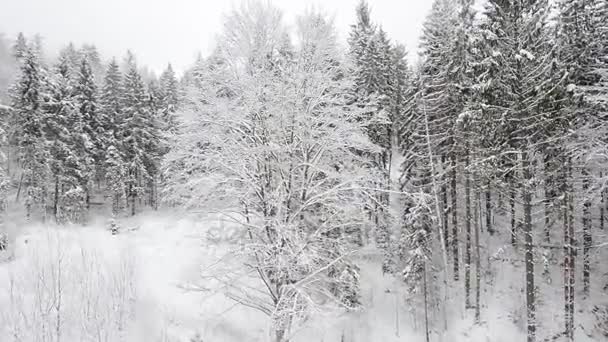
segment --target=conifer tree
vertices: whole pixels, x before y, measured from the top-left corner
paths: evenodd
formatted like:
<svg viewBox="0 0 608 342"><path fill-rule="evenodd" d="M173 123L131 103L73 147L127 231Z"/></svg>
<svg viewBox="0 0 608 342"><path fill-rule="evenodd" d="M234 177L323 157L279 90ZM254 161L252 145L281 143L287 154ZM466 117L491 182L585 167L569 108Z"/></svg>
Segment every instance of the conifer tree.
<svg viewBox="0 0 608 342"><path fill-rule="evenodd" d="M48 172L47 157L43 128L42 110L41 106L44 74L38 62L38 58L32 49L28 48L23 58L20 74L12 91L12 106L14 110L14 114L12 122L18 158L24 173L23 180L27 187L26 209L28 219L30 218L35 204L43 203L46 198L46 180Z"/></svg>
<svg viewBox="0 0 608 342"><path fill-rule="evenodd" d="M512 3L490 0L486 5L484 15L485 45L488 50L485 63L488 67L481 78L489 104L485 107L486 115L490 115L497 125L496 129L498 136L494 138L500 150L495 151L497 159L508 157L507 173L512 170L518 173L518 182L513 179L507 179L510 187L520 191L523 204L522 238L524 243L526 308L527 314L527 334L529 342L536 341L536 293L534 263L534 235L532 217L533 198L536 184L532 161L541 153L539 146L548 139L542 128L549 122L556 119L553 111L547 109L544 104L553 97L558 89L551 74L552 64L550 59L552 48L550 43L551 31L548 25L549 5L547 1L527 1ZM508 156L518 156L516 160Z"/></svg>
<svg viewBox="0 0 608 342"><path fill-rule="evenodd" d="M73 43L71 41L69 44L60 50L59 54L59 58L64 59L68 62L72 76L75 80L78 77L80 65L82 60L81 56L76 49Z"/></svg>
<svg viewBox="0 0 608 342"><path fill-rule="evenodd" d="M103 77L104 70L100 55L95 45L89 44L83 44L79 52L80 58L86 58L90 66L96 81L102 81Z"/></svg>
<svg viewBox="0 0 608 342"><path fill-rule="evenodd" d="M160 147L160 139L156 117L151 113L146 90L133 55L129 53L126 59L127 69L124 79L124 95L123 99L124 119L121 138L123 144L128 177L126 181L127 195L130 201L132 215L136 214L136 199L142 199L145 192L145 187L158 173L158 159Z"/></svg>
<svg viewBox="0 0 608 342"><path fill-rule="evenodd" d="M107 149L103 166L105 182L107 186L108 195L112 204L112 212L114 216L120 215L126 207L126 189L125 180L127 176L124 154L125 149L124 142L125 137L124 133L125 125L123 107L123 89L122 76L118 64L113 58L107 68L100 96L100 110L104 119L104 137Z"/></svg>
<svg viewBox="0 0 608 342"><path fill-rule="evenodd" d="M170 63L160 77L160 93L162 97L161 101L162 105L161 112L161 118L166 130L171 133L175 133L177 124L175 114L178 104L178 83L171 64Z"/></svg>
<svg viewBox="0 0 608 342"><path fill-rule="evenodd" d="M99 183L103 176L102 166L104 159L105 146L103 126L103 113L99 109L97 88L92 70L86 57L81 60L75 85L74 94L80 117L83 135L85 152L82 155L83 174L80 180L82 189L85 194L86 205L88 209L92 192L92 181Z"/></svg>
<svg viewBox="0 0 608 342"><path fill-rule="evenodd" d="M22 32L19 32L17 36L16 40L12 48L12 53L15 58L19 60L20 59L24 58L27 54L28 44L26 39Z"/></svg>
<svg viewBox="0 0 608 342"><path fill-rule="evenodd" d="M74 100L74 93L68 59L61 58L55 67L47 86L48 97L43 106L44 114L44 132L49 148L49 164L51 181L54 185L52 204L53 215L58 221L61 212L60 201L66 187L69 189L79 185L78 180L73 177L81 172L81 164L77 162L80 158L75 155L74 136L78 134L78 116Z"/></svg>
<svg viewBox="0 0 608 342"><path fill-rule="evenodd" d="M447 232L448 212L451 216L452 233L450 238L453 261L454 280L458 280L460 274L459 243L457 205L457 176L460 153L457 144L455 125L458 116L464 105L464 101L460 95L461 81L458 74L464 70L457 65L461 60L457 53L457 8L455 2L447 0L436 0L433 5L424 25L421 39L422 59L419 87L418 91L423 100L418 102L418 105L423 104L425 108L418 108L411 113L419 116L425 112L428 117L429 129L432 138L430 142L433 154L441 161L443 178L442 183L443 212L442 229ZM413 130L404 147L408 152L404 163L404 170L414 167L418 158L427 154L427 141L426 130L418 128ZM413 126L422 125L425 121L417 117L409 120ZM450 188L451 203L448 205L447 197L448 187Z"/></svg>

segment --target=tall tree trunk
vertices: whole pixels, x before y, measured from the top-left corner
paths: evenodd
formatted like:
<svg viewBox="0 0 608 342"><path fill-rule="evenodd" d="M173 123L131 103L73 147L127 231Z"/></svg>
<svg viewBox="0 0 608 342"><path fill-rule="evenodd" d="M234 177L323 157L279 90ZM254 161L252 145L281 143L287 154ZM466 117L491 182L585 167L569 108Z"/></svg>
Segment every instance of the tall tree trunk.
<svg viewBox="0 0 608 342"><path fill-rule="evenodd" d="M574 341L574 318L575 296L574 288L575 284L575 246L574 223L574 194L572 182L572 167L571 160L567 160L564 164L564 168L562 184L562 195L563 199L562 204L564 227L564 284L565 312L564 316L565 320L565 336L568 341Z"/></svg>
<svg viewBox="0 0 608 342"><path fill-rule="evenodd" d="M550 244L551 220L553 200L553 178L551 174L550 161L547 155L544 162L544 176L545 180L544 185L544 197L545 195L544 204L544 231L545 241Z"/></svg>
<svg viewBox="0 0 608 342"><path fill-rule="evenodd" d="M16 202L20 201L19 200L20 195L23 183L24 177L25 172L22 172L20 177L20 181L19 182L16 196L15 201Z"/></svg>
<svg viewBox="0 0 608 342"><path fill-rule="evenodd" d="M491 181L492 180L488 179L487 184L487 186L485 190L485 204L486 210L485 214L486 224L486 231L492 235L496 232L492 224L492 217L491 219L492 212L492 208L491 187Z"/></svg>
<svg viewBox="0 0 608 342"><path fill-rule="evenodd" d="M527 318L527 342L535 342L536 338L536 305L535 301L536 297L535 293L534 250L532 226L532 194L531 183L532 177L529 156L527 151L522 151L522 169L523 175L522 194L524 210L524 218L523 231L525 242L525 275L526 283L525 290L526 294Z"/></svg>
<svg viewBox="0 0 608 342"><path fill-rule="evenodd" d="M465 168L464 172L465 178L465 236L466 240L465 247L465 271L464 285L465 287L465 308L471 308L470 294L471 270L471 243L472 239L471 232L471 183L469 167L470 165L469 154L465 158Z"/></svg>
<svg viewBox="0 0 608 342"><path fill-rule="evenodd" d="M88 186L84 186L85 196L85 205L87 210L91 209L90 208L90 191Z"/></svg>
<svg viewBox="0 0 608 342"><path fill-rule="evenodd" d="M511 242L513 246L515 246L517 242L517 235L516 214L515 205L516 191L514 186L511 186L510 193L509 204L510 202L511 220Z"/></svg>
<svg viewBox="0 0 608 342"><path fill-rule="evenodd" d="M427 264L426 257L423 261L423 271L422 269L423 277L423 286L424 304L425 326L425 342L430 342L429 318L428 311L428 295L427 272Z"/></svg>
<svg viewBox="0 0 608 342"><path fill-rule="evenodd" d="M570 299L571 303L570 308L570 326L573 328L570 332L572 340L574 340L574 286L576 282L575 262L576 260L576 237L574 234L574 185L570 182L568 185L568 228L569 230L568 235L570 238L570 266L567 268L570 272L570 286L567 288L570 292ZM568 179L572 180L572 162L571 159L568 163Z"/></svg>
<svg viewBox="0 0 608 342"><path fill-rule="evenodd" d="M448 177L447 178L448 173L445 171L449 168L445 155L442 158L442 165L444 170L443 174L444 174L441 188L442 202L442 226L444 238L445 248L446 251L449 250L449 218L448 216L449 212L448 205L449 207L448 198L448 191L447 187Z"/></svg>
<svg viewBox="0 0 608 342"><path fill-rule="evenodd" d="M582 220L583 226L583 291L585 295L589 295L590 283L590 250L592 245L591 224L591 202L589 199L589 173L586 167L583 167L582 174L583 206L583 216Z"/></svg>
<svg viewBox="0 0 608 342"><path fill-rule="evenodd" d="M600 224L599 226L601 230L604 230L604 224L605 204L605 191L602 186L600 197L600 208L599 212L600 212L599 216ZM599 175L601 180L603 178L603 174L601 171Z"/></svg>
<svg viewBox="0 0 608 342"><path fill-rule="evenodd" d="M456 157L452 155L452 159L451 161L452 165L451 176L451 199L452 203L451 207L452 221L452 242L453 260L454 280L457 281L459 280L459 245L458 230L457 195L457 168Z"/></svg>
<svg viewBox="0 0 608 342"><path fill-rule="evenodd" d="M55 176L55 186L54 190L53 209L53 213L56 223L58 219L58 210L59 190L59 177L57 176Z"/></svg>
<svg viewBox="0 0 608 342"><path fill-rule="evenodd" d="M481 266L480 243L480 238L481 210L481 195L479 189L476 192L476 202L474 215L475 217L474 225L475 227L475 268L476 272L475 277L475 323L480 325L481 319L480 289L481 277Z"/></svg>
<svg viewBox="0 0 608 342"><path fill-rule="evenodd" d="M570 268L572 265L573 251L572 238L570 235L569 199L568 187L567 183L568 181L566 177L564 177L562 189L563 200L562 201L563 222L564 232L564 260L563 264L564 270L564 312L565 334L566 338L570 341L573 341L573 317L571 317L571 308L574 304L574 300L571 296L570 286L572 285Z"/></svg>
<svg viewBox="0 0 608 342"><path fill-rule="evenodd" d="M131 183L129 186L129 197L131 204L131 216L135 216L136 212L135 206L136 198L135 193L133 189L133 185Z"/></svg>

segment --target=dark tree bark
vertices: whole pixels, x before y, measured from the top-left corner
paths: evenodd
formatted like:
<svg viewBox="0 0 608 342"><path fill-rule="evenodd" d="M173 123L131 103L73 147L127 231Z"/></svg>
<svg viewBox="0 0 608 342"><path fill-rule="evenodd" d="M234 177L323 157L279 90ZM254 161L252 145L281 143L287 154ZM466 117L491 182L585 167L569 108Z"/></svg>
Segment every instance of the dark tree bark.
<svg viewBox="0 0 608 342"><path fill-rule="evenodd" d="M600 222L599 227L602 230L604 230L604 224L605 204L605 190L601 188L600 201L600 208L599 206L600 211L599 218ZM601 171L599 175L601 180L603 178L603 174Z"/></svg>
<svg viewBox="0 0 608 342"><path fill-rule="evenodd" d="M456 167L457 165L455 157L452 157L451 184L451 198L452 204L450 209L452 216L452 244L453 260L454 280L457 281L459 280L459 251L458 226L457 203L457 171Z"/></svg>
<svg viewBox="0 0 608 342"><path fill-rule="evenodd" d="M544 174L545 178L544 187L544 193L545 197L544 202L544 231L545 241L550 244L550 234L552 227L551 215L553 214L552 208L554 195L553 188L554 184L553 179L554 178L551 173L553 171L550 165L550 156L546 156L544 164Z"/></svg>
<svg viewBox="0 0 608 342"><path fill-rule="evenodd" d="M590 179L589 178L589 173L585 167L582 168L582 176L583 180L582 185L582 190L584 198L583 203L583 216L582 220L583 226L583 291L585 295L589 295L590 285L590 252L592 244L591 225L591 202L588 195Z"/></svg>
<svg viewBox="0 0 608 342"><path fill-rule="evenodd" d="M443 180L441 189L442 199L442 209L443 213L442 218L442 226L444 238L445 248L447 252L449 249L449 219L448 214L449 214L448 191L447 186L448 178L445 176L449 173L444 172ZM442 165L444 166L444 170L448 170L448 164L446 158L442 156Z"/></svg>
<svg viewBox="0 0 608 342"><path fill-rule="evenodd" d="M536 305L534 259L534 250L532 224L532 190L530 186L532 178L530 161L529 156L527 151L522 151L522 171L523 175L522 194L524 214L524 218L523 231L525 243L525 272L526 286L525 286L527 314L527 342L535 342L536 338Z"/></svg>
<svg viewBox="0 0 608 342"><path fill-rule="evenodd" d="M481 310L480 295L481 291L480 287L481 279L481 266L480 243L480 235L481 229L480 227L482 218L481 217L481 194L478 189L476 192L476 201L474 213L475 241L475 323L480 325L481 321Z"/></svg>
<svg viewBox="0 0 608 342"><path fill-rule="evenodd" d="M485 214L486 224L486 231L492 235L495 233L495 229L492 224L492 207L491 186L491 182L489 179L487 182L487 186L485 192L485 204L486 210Z"/></svg>
<svg viewBox="0 0 608 342"><path fill-rule="evenodd" d="M59 190L59 177L57 176L56 175L55 180L54 196L53 201L53 213L56 223L57 221L58 210Z"/></svg>
<svg viewBox="0 0 608 342"><path fill-rule="evenodd" d="M514 247L517 243L517 230L516 219L515 202L516 192L515 187L512 186L510 190L510 197L509 199L511 215L511 242Z"/></svg>
<svg viewBox="0 0 608 342"><path fill-rule="evenodd" d="M465 178L465 239L465 255L464 266L465 276L464 280L465 284L465 306L467 309L472 307L470 298L471 266L471 244L472 240L471 231L471 183L469 167L470 165L469 157L468 154L465 158L465 168L464 172Z"/></svg>
<svg viewBox="0 0 608 342"><path fill-rule="evenodd" d="M567 340L573 341L574 321L574 286L575 282L574 275L574 265L575 265L573 219L572 211L573 207L572 202L572 195L569 183L571 174L571 170L563 171L562 184L562 206L564 234L564 260L563 264L564 270L564 316L565 330L564 334ZM563 168L568 169L567 163Z"/></svg>

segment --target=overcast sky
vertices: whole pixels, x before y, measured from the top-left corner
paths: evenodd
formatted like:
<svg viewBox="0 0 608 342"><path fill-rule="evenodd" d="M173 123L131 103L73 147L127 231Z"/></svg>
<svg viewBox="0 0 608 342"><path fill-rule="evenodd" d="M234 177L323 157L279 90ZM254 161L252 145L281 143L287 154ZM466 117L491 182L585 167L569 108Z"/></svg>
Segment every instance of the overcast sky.
<svg viewBox="0 0 608 342"><path fill-rule="evenodd" d="M134 51L139 61L156 71L162 70L170 61L179 72L192 64L198 52L207 55L213 47L215 37L220 31L224 14L241 2L237 0L229 1L217 0L0 0L0 31L12 39L20 30L27 35L40 33L48 50L54 51L71 40L77 44L94 43L105 57L122 57L127 49ZM411 54L415 54L423 20L431 6L432 0L369 0L374 22L382 25L392 39L405 44ZM314 6L321 8L335 17L335 24L342 38L346 38L350 25L354 22L356 5L359 0L273 0L272 3L283 9L288 24L307 7Z"/></svg>

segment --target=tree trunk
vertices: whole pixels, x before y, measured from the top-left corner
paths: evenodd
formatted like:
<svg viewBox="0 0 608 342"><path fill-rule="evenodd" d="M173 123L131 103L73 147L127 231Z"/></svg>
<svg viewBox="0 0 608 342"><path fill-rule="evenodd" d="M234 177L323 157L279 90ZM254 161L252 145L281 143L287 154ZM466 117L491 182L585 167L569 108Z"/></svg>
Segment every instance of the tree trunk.
<svg viewBox="0 0 608 342"><path fill-rule="evenodd" d="M605 204L605 191L602 186L600 197L600 212L599 216L600 224L599 226L601 230L604 230L604 224ZM601 171L599 175L600 177L600 181L603 177L603 173Z"/></svg>
<svg viewBox="0 0 608 342"><path fill-rule="evenodd" d="M545 178L544 187L544 234L546 243L550 243L551 221L551 216L552 212L551 207L553 202L552 189L551 190L552 184L551 177L549 174L550 170L548 170L549 166L547 160L545 160L544 166L544 174Z"/></svg>
<svg viewBox="0 0 608 342"><path fill-rule="evenodd" d="M89 210L90 208L90 191L88 186L86 186L84 187L85 195L85 199L86 209Z"/></svg>
<svg viewBox="0 0 608 342"><path fill-rule="evenodd" d="M429 320L428 309L428 295L427 272L427 264L426 257L423 262L423 271L422 269L423 277L423 286L424 304L425 326L425 342L430 342Z"/></svg>
<svg viewBox="0 0 608 342"><path fill-rule="evenodd" d="M451 179L451 199L452 203L451 207L452 221L452 242L453 260L454 280L457 281L459 280L459 249L458 245L459 241L458 236L458 230L457 199L457 171L456 169L457 165L456 161L456 157L452 157L451 164L452 162Z"/></svg>
<svg viewBox="0 0 608 342"><path fill-rule="evenodd" d="M448 198L448 191L447 186L448 178L446 177L448 166L446 158L442 156L442 164L444 168L444 173L442 185L441 189L442 199L442 221L444 240L445 247L446 251L449 250L449 238L448 240L449 232L449 218L448 216L449 212L448 205L449 207Z"/></svg>
<svg viewBox="0 0 608 342"><path fill-rule="evenodd" d="M481 319L480 320L481 315L480 292L481 265L480 244L480 238L481 208L481 195L478 189L476 193L475 218L474 224L475 228L475 264L476 268L475 289L475 323L480 325Z"/></svg>
<svg viewBox="0 0 608 342"><path fill-rule="evenodd" d="M53 214L55 218L56 223L58 219L57 214L58 216L58 210L59 190L59 178L57 175L55 178L55 179L54 199L53 200Z"/></svg>
<svg viewBox="0 0 608 342"><path fill-rule="evenodd" d="M534 251L532 225L532 195L531 182L532 176L530 168L530 162L528 152L524 151L522 154L522 169L523 175L522 194L524 210L524 219L523 230L525 242L525 273L526 283L525 290L526 294L527 318L527 342L535 342L536 338L536 314L534 268Z"/></svg>
<svg viewBox="0 0 608 342"><path fill-rule="evenodd" d="M469 170L470 162L468 154L465 160L465 172L464 170L465 178L465 236L466 240L465 247L465 255L464 266L465 276L464 280L465 292L465 308L471 308L470 293L470 288L471 276L470 272L471 268L471 243L472 239L471 234L471 188L470 190L471 185L470 172Z"/></svg>
<svg viewBox="0 0 608 342"><path fill-rule="evenodd" d="M590 215L591 204L588 193L589 189L589 173L585 167L582 168L582 187L584 199L583 202L583 216L582 220L583 226L583 292L585 295L589 295L590 285L590 250L592 245L591 224L591 213Z"/></svg>
<svg viewBox="0 0 608 342"><path fill-rule="evenodd" d="M569 230L568 235L570 238L570 265L568 268L570 272L570 285L568 289L570 293L570 326L573 328L570 332L572 341L574 338L574 286L576 282L575 266L576 256L576 237L574 234L574 191L573 184L569 182L568 187L568 228ZM572 179L572 161L568 161L568 175L567 179Z"/></svg>
<svg viewBox="0 0 608 342"><path fill-rule="evenodd" d="M517 242L517 234L516 227L517 229L516 221L516 217L515 202L516 192L515 187L512 186L510 190L510 196L509 200L511 212L511 242L513 246L515 246Z"/></svg>
<svg viewBox="0 0 608 342"><path fill-rule="evenodd" d="M136 198L135 200L135 194L133 190L133 186L131 183L129 186L129 198L131 202L131 215L134 216L135 216L136 212L135 207Z"/></svg>
<svg viewBox="0 0 608 342"><path fill-rule="evenodd" d="M574 304L574 298L571 298L571 294L570 287L572 282L570 278L571 276L570 268L572 264L571 260L573 257L573 252L572 239L570 235L569 209L568 202L569 195L567 190L566 179L564 179L563 194L562 208L563 216L564 238L564 263L563 261L564 269L564 312L565 334L567 340L573 341L573 320L571 316L571 308Z"/></svg>
<svg viewBox="0 0 608 342"><path fill-rule="evenodd" d="M575 247L574 224L573 209L574 211L573 196L573 191L571 182L572 174L571 161L567 161L564 166L562 193L563 198L562 203L564 234L564 308L565 336L568 341L574 341L574 314L575 298L574 294L575 276Z"/></svg>
<svg viewBox="0 0 608 342"><path fill-rule="evenodd" d="M20 180L18 186L17 192L15 200L15 202L18 202L19 200L20 195L22 187L24 176L24 172L22 172L21 175Z"/></svg>
<svg viewBox="0 0 608 342"><path fill-rule="evenodd" d="M486 229L489 234L493 235L495 232L495 230L492 224L491 218L492 212L491 186L491 181L489 180L488 179L485 194L485 202L486 210L485 214L486 224Z"/></svg>

